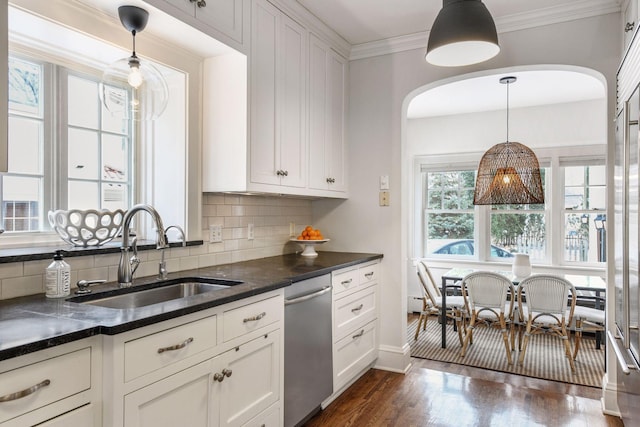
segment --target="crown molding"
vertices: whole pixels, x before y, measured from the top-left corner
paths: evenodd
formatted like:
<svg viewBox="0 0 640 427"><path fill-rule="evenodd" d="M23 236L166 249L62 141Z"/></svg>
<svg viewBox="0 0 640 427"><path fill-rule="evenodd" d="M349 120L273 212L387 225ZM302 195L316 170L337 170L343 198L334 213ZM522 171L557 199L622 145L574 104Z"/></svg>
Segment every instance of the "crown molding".
<svg viewBox="0 0 640 427"><path fill-rule="evenodd" d="M514 14L495 19L498 33L504 33L586 18L613 13L619 13L621 9L620 0L580 0L568 5L560 5L524 13ZM429 31L416 33L352 46L349 60L354 60L406 51L416 49L426 49Z"/></svg>

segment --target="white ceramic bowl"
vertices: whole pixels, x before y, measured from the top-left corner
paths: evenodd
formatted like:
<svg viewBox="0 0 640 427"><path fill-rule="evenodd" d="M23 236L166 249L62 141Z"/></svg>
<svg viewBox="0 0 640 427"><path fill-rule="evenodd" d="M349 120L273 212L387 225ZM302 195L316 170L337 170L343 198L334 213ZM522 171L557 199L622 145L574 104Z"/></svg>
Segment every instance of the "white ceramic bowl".
<svg viewBox="0 0 640 427"><path fill-rule="evenodd" d="M57 233L62 240L75 246L87 247L88 246L99 246L108 242L118 235L122 227L125 211L119 209L114 211L102 210L81 210L73 209L71 210L57 210L48 212L48 219L51 226Z"/></svg>

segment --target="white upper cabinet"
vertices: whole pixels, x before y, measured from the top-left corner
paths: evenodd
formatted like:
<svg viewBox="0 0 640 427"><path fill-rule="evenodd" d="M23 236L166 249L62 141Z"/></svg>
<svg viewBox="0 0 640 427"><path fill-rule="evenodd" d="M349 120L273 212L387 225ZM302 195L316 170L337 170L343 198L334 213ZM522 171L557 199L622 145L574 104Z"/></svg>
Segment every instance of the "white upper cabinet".
<svg viewBox="0 0 640 427"><path fill-rule="evenodd" d="M252 28L250 66L250 179L252 183L304 188L306 184L306 170L305 166L306 154L305 124L306 86L306 46L307 34L304 28L285 15L267 1L257 1L253 4L252 15Z"/></svg>
<svg viewBox="0 0 640 427"><path fill-rule="evenodd" d="M243 60L232 55L208 59L204 65L203 108L203 192L251 192L284 194L303 197L324 197L347 198L345 124L348 63L330 44L309 32L297 15L266 0L251 0L250 48L248 52L248 75L241 70ZM236 88L244 84L248 89L245 94ZM234 97L232 90L240 94Z"/></svg>
<svg viewBox="0 0 640 427"><path fill-rule="evenodd" d="M0 85L0 172L7 172L8 168L8 88L6 84ZM8 11L7 7L0 7L0 57L3 58L0 68L0 81L8 82Z"/></svg>
<svg viewBox="0 0 640 427"><path fill-rule="evenodd" d="M346 193L345 146L346 87L347 77L347 61L330 48L331 47L311 33L309 47L309 159L309 184L310 188L332 192Z"/></svg>
<svg viewBox="0 0 640 427"><path fill-rule="evenodd" d="M636 29L638 26L638 0L626 0L622 5L622 20L623 18L622 27L624 32L623 35L623 51L626 51L632 39Z"/></svg>
<svg viewBox="0 0 640 427"><path fill-rule="evenodd" d="M245 4L249 0L145 0L146 2L155 6L193 26L219 40L235 48L242 46L244 41L243 32L243 17Z"/></svg>

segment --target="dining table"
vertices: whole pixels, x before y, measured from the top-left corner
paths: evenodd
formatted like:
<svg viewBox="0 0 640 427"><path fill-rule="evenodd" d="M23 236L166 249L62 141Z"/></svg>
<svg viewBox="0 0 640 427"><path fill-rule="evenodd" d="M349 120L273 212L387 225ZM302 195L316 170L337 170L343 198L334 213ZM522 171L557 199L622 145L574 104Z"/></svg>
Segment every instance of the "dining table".
<svg viewBox="0 0 640 427"><path fill-rule="evenodd" d="M592 298L594 301L594 306L597 310L603 308L604 295L606 291L606 283L604 279L597 275L563 274L558 275L564 278L573 284L578 297ZM440 320L441 320L441 347L446 349L446 300L447 288L451 282L454 284L461 281L464 277L473 272L480 271L479 269L463 268L456 267L449 270L441 276L441 296L442 300ZM509 279L515 286L526 277L516 277L512 271L502 270L493 270L491 271L502 275Z"/></svg>

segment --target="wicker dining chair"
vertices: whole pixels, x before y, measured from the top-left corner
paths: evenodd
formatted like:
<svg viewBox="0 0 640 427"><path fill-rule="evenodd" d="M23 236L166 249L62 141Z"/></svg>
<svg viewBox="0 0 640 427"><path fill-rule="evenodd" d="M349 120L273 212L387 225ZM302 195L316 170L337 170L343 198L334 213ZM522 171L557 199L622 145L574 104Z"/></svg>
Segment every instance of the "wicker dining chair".
<svg viewBox="0 0 640 427"><path fill-rule="evenodd" d="M481 325L500 328L507 357L508 364L512 364L513 336L513 312L514 294L512 281L500 274L484 271L478 271L468 274L462 281L462 292L465 303L466 310L470 318L460 356L464 358L469 344L473 342L473 332L476 326Z"/></svg>
<svg viewBox="0 0 640 427"><path fill-rule="evenodd" d="M420 330L426 330L427 319L431 315L441 315L442 297L440 290L436 284L430 270L424 262L418 261L416 269L421 286L423 295L422 299L423 303L423 307L419 317L414 340L417 340ZM447 296L446 301L446 317L453 320L456 328L461 345L463 341L464 324L462 312L465 306L464 300L462 296Z"/></svg>
<svg viewBox="0 0 640 427"><path fill-rule="evenodd" d="M582 333L586 331L596 333L596 349L600 349L599 345L603 342L602 337L605 330L605 311L594 308L576 305L574 311L574 313L576 337L574 346L573 357L574 361L576 359L580 346L582 338Z"/></svg>
<svg viewBox="0 0 640 427"><path fill-rule="evenodd" d="M561 339L564 345L565 350L572 372L575 372L574 358L571 352L569 334L569 328L572 323L576 302L576 294L574 286L564 278L552 275L536 275L525 278L518 284L518 312L521 321L526 322L526 329L524 335L524 340L519 357L519 364L523 364L528 344L531 336L546 333Z"/></svg>

